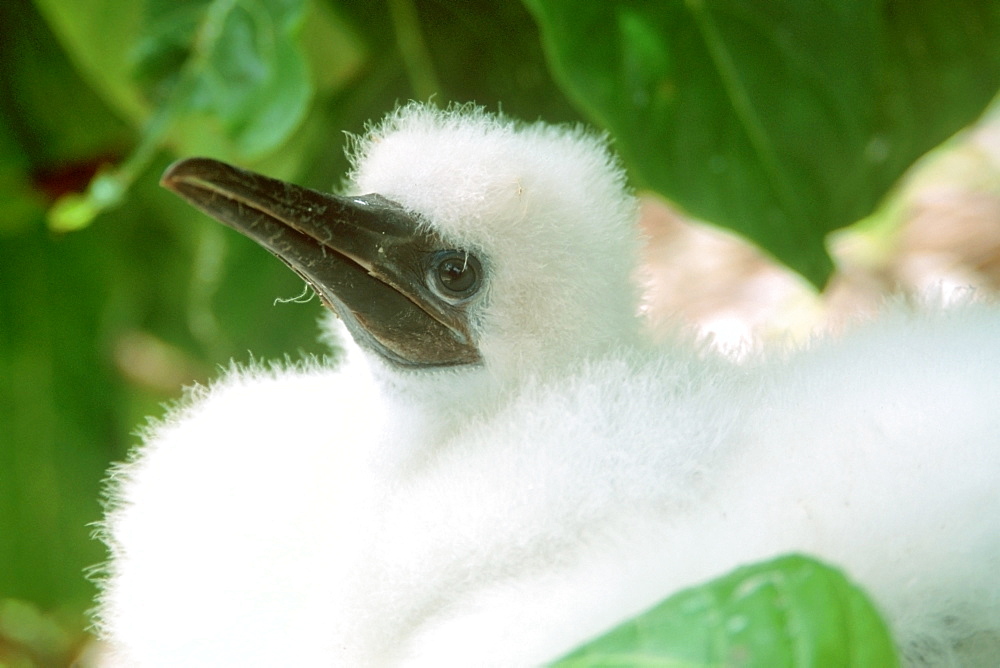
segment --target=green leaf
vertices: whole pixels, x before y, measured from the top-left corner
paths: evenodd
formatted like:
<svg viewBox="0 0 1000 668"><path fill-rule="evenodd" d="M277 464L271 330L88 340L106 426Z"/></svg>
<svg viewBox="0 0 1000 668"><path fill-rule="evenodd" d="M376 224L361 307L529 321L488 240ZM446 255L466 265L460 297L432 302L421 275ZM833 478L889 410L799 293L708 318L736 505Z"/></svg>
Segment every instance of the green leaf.
<svg viewBox="0 0 1000 668"><path fill-rule="evenodd" d="M653 666L665 667L693 666L871 666L890 667L898 664L888 631L874 608L861 591L847 581L839 571L806 557L793 554L760 564L743 567L708 584L680 592L645 613L621 625L556 662L558 668Z"/></svg>
<svg viewBox="0 0 1000 668"><path fill-rule="evenodd" d="M141 42L137 46L137 76L153 102L172 108L172 114L204 113L215 119L245 157L259 156L280 144L303 119L313 91L298 36L305 0L285 0L278 2L258 2L254 0L189 0L183 1L147 0L147 21Z"/></svg>
<svg viewBox="0 0 1000 668"><path fill-rule="evenodd" d="M150 0L131 4L116 0L82 0L72 3L36 0L66 48L91 83L137 123L148 122L151 114L167 112L174 119L190 115L209 117L207 122L220 128L246 160L268 152L284 141L304 118L313 90L299 34L307 3L303 0ZM110 32L116 39L105 39Z"/></svg>
<svg viewBox="0 0 1000 668"><path fill-rule="evenodd" d="M104 100L126 117L137 123L149 116L150 109L140 90L134 84L133 74L135 63L133 54L142 23L143 2L123 2L119 0L76 0L70 3L59 0L34 0L35 5L59 40L70 59L89 85L102 96Z"/></svg>
<svg viewBox="0 0 1000 668"><path fill-rule="evenodd" d="M640 185L660 192L693 215L745 235L820 287L833 269L824 247L825 234L870 214L903 172L920 156L979 116L1000 85L1000 3L964 0L945 3L886 0L777 0L765 3L736 0L679 0L582 3L566 0L525 0L542 28L551 66L565 89L591 119L609 129Z"/></svg>
<svg viewBox="0 0 1000 668"><path fill-rule="evenodd" d="M73 195L58 202L49 217L52 227L62 230L79 229L89 224L96 215L121 201L138 176L147 168L158 150L170 141L179 128L200 127L199 132L181 134L176 142L186 147L223 146L215 155L239 162L255 161L280 146L304 120L314 91L302 46L297 39L307 0L285 0L265 2L254 0L147 0L138 21L122 2L110 7L99 0L76 3L57 3L40 0L51 22L59 29L77 60L88 65L84 71L99 70L112 56L132 63L128 81L102 87L129 109L150 109L149 115L142 113L143 134L125 163L107 172L82 195ZM130 49L104 47L96 33L81 33L73 22L83 10L100 6L116 17L112 24L128 30L117 42L131 42ZM118 62L108 70L119 77L126 75ZM100 27L87 23L95 32ZM212 135L222 135L222 143Z"/></svg>

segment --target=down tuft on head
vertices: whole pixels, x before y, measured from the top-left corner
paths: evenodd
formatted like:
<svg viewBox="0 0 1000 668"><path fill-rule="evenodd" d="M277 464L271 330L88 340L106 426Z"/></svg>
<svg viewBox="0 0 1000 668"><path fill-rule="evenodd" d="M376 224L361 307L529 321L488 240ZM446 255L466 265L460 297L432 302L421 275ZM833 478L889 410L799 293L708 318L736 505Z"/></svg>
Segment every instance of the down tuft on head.
<svg viewBox="0 0 1000 668"><path fill-rule="evenodd" d="M578 127L519 122L472 105L453 106L445 110L413 103L401 107L352 142L349 155L353 166L347 188L350 194L377 193L407 208L457 248L477 253L488 272L487 297L478 316L482 354L488 365L513 371L542 363L550 365L568 357L580 357L633 337L637 329L637 290L633 277L639 244L636 201L627 187L623 170L609 150L606 139Z"/></svg>

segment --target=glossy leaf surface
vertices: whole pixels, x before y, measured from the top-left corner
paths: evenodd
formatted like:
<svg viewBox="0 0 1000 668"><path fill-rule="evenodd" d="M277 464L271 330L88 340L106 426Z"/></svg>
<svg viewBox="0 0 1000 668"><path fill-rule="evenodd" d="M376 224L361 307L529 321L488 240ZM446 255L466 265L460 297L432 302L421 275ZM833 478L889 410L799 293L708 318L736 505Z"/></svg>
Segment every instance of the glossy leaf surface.
<svg viewBox="0 0 1000 668"><path fill-rule="evenodd" d="M675 0L578 3L571 0L527 0L541 25L552 67L571 96L593 121L610 130L638 182L663 194L691 214L742 234L820 287L833 269L823 243L827 233L869 215L912 162L977 117L1000 87L1000 3L964 0L946 3L887 0L844 0L749 2L741 0Z"/></svg>

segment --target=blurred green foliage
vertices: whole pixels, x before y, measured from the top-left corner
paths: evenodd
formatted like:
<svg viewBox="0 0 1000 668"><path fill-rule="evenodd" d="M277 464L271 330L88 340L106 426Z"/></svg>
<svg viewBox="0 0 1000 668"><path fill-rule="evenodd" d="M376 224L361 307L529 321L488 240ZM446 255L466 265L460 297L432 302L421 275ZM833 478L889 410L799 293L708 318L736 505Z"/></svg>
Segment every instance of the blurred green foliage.
<svg viewBox="0 0 1000 668"><path fill-rule="evenodd" d="M819 284L828 272L822 241L825 233L869 212L910 162L976 116L995 91L1000 73L997 4L970 0L949 4L848 0L809 3L809 13L790 0L766 3L767 11L731 1L582 3L535 0L525 3L446 0L33 0L0 2L0 478L0 663L62 665L83 640L84 614L95 592L82 573L105 556L90 534L100 515L101 481L110 462L125 458L135 427L193 381L206 381L227 361L326 352L315 340L319 304L274 304L301 292L301 281L250 242L212 223L157 187L158 174L175 157L202 153L320 189L337 185L345 169L342 131L360 133L367 122L410 98L475 102L527 119L594 122L611 130L637 184L657 188L694 213L737 228ZM557 76L550 75L544 52L550 53Z"/></svg>

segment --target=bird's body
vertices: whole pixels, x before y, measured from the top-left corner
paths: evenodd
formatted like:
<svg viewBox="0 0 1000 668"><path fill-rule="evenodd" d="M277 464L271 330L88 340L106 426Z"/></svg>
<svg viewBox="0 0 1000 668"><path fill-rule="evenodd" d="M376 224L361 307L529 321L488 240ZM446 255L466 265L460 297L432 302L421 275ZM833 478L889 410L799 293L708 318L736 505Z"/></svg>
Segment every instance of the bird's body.
<svg viewBox="0 0 1000 668"><path fill-rule="evenodd" d="M1000 309L973 301L950 310L889 305L879 320L803 351L759 351L737 364L679 335L658 345L645 341L635 314L633 204L600 142L576 131L513 124L469 109L442 113L409 106L357 147L356 191L377 192L420 216L448 245L478 255L485 275L483 294L451 299L464 320L442 315L459 343L402 348L361 314L344 318L358 345L343 337L349 355L338 365L312 362L294 368L235 370L149 430L136 458L118 471L106 529L112 556L100 614L121 665L533 665L550 660L675 592L741 564L792 551L810 553L841 567L872 594L910 660L944 665L959 656L990 665L974 648L1000 635L1000 346Z"/></svg>

